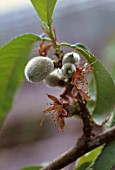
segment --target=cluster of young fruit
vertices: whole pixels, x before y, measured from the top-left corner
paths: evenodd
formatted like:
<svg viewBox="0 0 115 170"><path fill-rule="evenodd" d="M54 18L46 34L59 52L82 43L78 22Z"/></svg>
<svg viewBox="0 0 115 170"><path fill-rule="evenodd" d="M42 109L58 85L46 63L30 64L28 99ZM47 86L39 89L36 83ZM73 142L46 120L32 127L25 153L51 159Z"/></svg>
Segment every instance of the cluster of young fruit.
<svg viewBox="0 0 115 170"><path fill-rule="evenodd" d="M71 52L64 55L62 61L62 67L60 68L55 68L54 63L56 61L54 61L47 57L39 56L36 57L30 60L27 64L25 68L25 76L27 80L27 81L32 82L38 82L42 80L45 80L45 83L50 86L53 87L59 86L62 87L66 86L66 82L67 83L69 78L73 78L72 77L76 71L76 64L78 65L80 61L80 55L74 52Z"/></svg>

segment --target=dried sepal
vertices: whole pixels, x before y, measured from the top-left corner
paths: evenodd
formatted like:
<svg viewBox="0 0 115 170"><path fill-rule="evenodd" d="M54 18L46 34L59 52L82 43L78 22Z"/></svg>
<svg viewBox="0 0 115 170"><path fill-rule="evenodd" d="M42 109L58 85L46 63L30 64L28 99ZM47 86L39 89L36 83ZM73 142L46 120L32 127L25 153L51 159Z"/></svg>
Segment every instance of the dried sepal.
<svg viewBox="0 0 115 170"><path fill-rule="evenodd" d="M34 49L33 52L38 55L41 56L42 56L46 57L48 53L48 52L52 46L53 46L51 42L45 43L45 40L43 39L40 44L39 47Z"/></svg>
<svg viewBox="0 0 115 170"><path fill-rule="evenodd" d="M62 130L64 129L65 125L64 117L62 115L58 115L57 117L57 121L59 125Z"/></svg>
<svg viewBox="0 0 115 170"><path fill-rule="evenodd" d="M73 94L72 92L73 86L72 84L69 84L65 89L64 91L60 96L63 100L70 104L74 104L76 102L76 98Z"/></svg>
<svg viewBox="0 0 115 170"><path fill-rule="evenodd" d="M55 96L48 94L47 93L48 98L55 102L59 102L59 101Z"/></svg>
<svg viewBox="0 0 115 170"><path fill-rule="evenodd" d="M65 125L64 117L67 117L68 115L68 113L65 107L64 108L65 104L67 108L67 105L64 103L63 102L62 98L57 99L56 97L51 95L47 94L49 98L54 102L49 104L51 105L45 109L44 108L44 113L50 113L48 112L52 113L53 117L52 115L53 118L58 124L61 130L62 128L62 131Z"/></svg>
<svg viewBox="0 0 115 170"><path fill-rule="evenodd" d="M78 92L81 96L83 100L83 101L87 101L90 97L88 94L88 82L85 76L85 74L89 74L92 73L93 68L91 67L87 68L88 66L88 64L86 63L82 66L84 67L78 67L78 65L76 65L76 71L72 78L72 83L74 86L72 90L74 95L77 96L78 94Z"/></svg>

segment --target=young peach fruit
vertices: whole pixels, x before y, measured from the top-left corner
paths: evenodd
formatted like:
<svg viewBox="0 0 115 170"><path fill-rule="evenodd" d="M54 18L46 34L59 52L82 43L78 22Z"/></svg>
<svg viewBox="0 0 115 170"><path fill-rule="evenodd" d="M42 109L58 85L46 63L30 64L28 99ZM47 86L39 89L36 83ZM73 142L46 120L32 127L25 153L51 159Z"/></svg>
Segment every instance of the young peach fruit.
<svg viewBox="0 0 115 170"><path fill-rule="evenodd" d="M70 53L65 54L62 60L62 64L68 63L75 64L79 64L80 60L80 58L79 54L78 54L74 52L70 52Z"/></svg>
<svg viewBox="0 0 115 170"><path fill-rule="evenodd" d="M27 80L27 81L32 82L38 82L44 79L53 71L54 67L53 61L50 58L41 56L38 56L30 60L27 64L25 68L25 76Z"/></svg>
<svg viewBox="0 0 115 170"><path fill-rule="evenodd" d="M45 82L46 84L52 87L57 87L55 86L64 87L66 83L66 81L62 73L61 69L57 68L59 69L56 69L53 71L46 77Z"/></svg>
<svg viewBox="0 0 115 170"><path fill-rule="evenodd" d="M76 66L74 64L68 63L66 63L62 66L61 71L62 69L62 73L65 77L70 78L71 78L76 71Z"/></svg>

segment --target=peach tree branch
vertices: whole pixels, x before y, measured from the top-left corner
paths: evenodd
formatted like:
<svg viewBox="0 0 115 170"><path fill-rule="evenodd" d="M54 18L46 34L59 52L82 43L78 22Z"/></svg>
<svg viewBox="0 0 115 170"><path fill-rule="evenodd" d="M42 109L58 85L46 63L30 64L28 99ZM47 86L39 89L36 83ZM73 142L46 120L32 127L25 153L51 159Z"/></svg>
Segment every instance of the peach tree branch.
<svg viewBox="0 0 115 170"><path fill-rule="evenodd" d="M115 140L115 126L113 127L93 138L88 142L85 141L84 138L81 137L75 145L56 159L54 160L45 167L41 169L43 170L59 170L64 167L75 161L80 157L86 153L92 150L101 145L110 143L111 141Z"/></svg>

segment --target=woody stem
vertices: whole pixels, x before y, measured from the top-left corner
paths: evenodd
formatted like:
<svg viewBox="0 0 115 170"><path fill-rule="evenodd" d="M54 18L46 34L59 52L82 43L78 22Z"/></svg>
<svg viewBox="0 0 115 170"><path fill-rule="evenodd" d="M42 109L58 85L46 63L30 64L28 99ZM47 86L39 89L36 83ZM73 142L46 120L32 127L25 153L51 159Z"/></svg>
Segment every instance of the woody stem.
<svg viewBox="0 0 115 170"><path fill-rule="evenodd" d="M91 139L92 135L93 125L89 118L90 115L88 110L86 106L86 101L82 101L80 94L78 94L79 98L80 99L78 103L79 103L80 109L80 116L83 122L83 136L87 142L88 141Z"/></svg>

